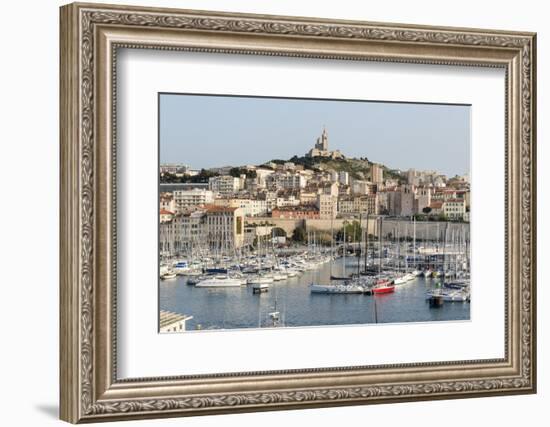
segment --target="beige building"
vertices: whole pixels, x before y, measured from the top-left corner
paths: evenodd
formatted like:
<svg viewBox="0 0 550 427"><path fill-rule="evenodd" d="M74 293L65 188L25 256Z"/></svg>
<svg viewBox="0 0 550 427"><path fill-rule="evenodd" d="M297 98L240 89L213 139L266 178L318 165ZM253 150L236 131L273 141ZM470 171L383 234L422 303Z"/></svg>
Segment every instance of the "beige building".
<svg viewBox="0 0 550 427"><path fill-rule="evenodd" d="M377 184L381 184L384 182L383 169L381 165L372 162L370 172L371 182Z"/></svg>
<svg viewBox="0 0 550 427"><path fill-rule="evenodd" d="M159 251L161 256L170 256L181 251L181 215L179 214L174 216L169 220L161 221L159 225Z"/></svg>
<svg viewBox="0 0 550 427"><path fill-rule="evenodd" d="M233 249L242 247L244 240L244 216L241 208L235 208L211 205L206 207L205 214L205 227L204 234L210 248L224 252L229 252Z"/></svg>
<svg viewBox="0 0 550 427"><path fill-rule="evenodd" d="M378 197L375 193L371 195L367 195L346 197L341 197L338 201L338 214L343 215L348 215L369 214L377 215L379 211L378 206Z"/></svg>
<svg viewBox="0 0 550 427"><path fill-rule="evenodd" d="M443 211L444 215L450 219L463 220L466 212L465 199L450 199L443 202Z"/></svg>
<svg viewBox="0 0 550 427"><path fill-rule="evenodd" d="M336 218L338 211L337 197L329 194L319 194L317 198L317 207L319 210L319 219L327 219Z"/></svg>
<svg viewBox="0 0 550 427"><path fill-rule="evenodd" d="M207 249L218 251L227 254L242 246L244 242L244 215L240 208L209 205L202 208L188 211L174 215L172 219L159 223L159 247L161 255L175 255L197 249Z"/></svg>

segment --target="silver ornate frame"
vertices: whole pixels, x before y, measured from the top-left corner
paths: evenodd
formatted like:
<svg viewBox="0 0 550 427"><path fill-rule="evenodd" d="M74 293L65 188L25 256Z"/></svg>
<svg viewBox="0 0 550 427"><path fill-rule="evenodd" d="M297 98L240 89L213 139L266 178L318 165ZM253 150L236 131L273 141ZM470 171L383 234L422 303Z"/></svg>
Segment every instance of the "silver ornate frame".
<svg viewBox="0 0 550 427"><path fill-rule="evenodd" d="M61 179L60 230L60 349L61 419L74 423L81 422L207 414L481 396L536 392L536 298L535 67L535 34L514 32L432 27L316 19L88 4L73 4L61 7L61 70L60 93ZM162 378L116 379L116 109L116 52L119 47L306 57L329 59L501 67L506 70L506 171L505 290L506 294L505 355L503 359L374 366L361 366Z"/></svg>

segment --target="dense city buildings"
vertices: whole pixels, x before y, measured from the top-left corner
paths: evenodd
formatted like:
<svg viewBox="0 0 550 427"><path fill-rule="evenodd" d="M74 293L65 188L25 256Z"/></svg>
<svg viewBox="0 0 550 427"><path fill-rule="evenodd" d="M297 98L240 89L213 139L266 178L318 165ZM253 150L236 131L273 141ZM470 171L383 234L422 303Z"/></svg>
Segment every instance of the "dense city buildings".
<svg viewBox="0 0 550 427"><path fill-rule="evenodd" d="M317 221L325 226L333 220L346 220L368 216L415 217L418 221L435 219L441 221L469 221L470 187L468 174L449 178L434 170L423 170L410 169L406 171L391 170L381 164L362 159L347 158L338 151L329 151L328 131L324 128L313 148L302 158L295 157L289 161L273 160L261 165L225 166L201 171L202 180L196 180L191 184L184 180L181 188L171 191L163 191L160 195L160 248L162 252L198 249L200 245L206 245L210 251L240 247L271 228L264 226L273 222L292 221L284 226L297 227L300 221ZM161 183L163 174L185 174L189 167L182 165L161 165ZM287 235L292 235L293 228L289 228Z"/></svg>

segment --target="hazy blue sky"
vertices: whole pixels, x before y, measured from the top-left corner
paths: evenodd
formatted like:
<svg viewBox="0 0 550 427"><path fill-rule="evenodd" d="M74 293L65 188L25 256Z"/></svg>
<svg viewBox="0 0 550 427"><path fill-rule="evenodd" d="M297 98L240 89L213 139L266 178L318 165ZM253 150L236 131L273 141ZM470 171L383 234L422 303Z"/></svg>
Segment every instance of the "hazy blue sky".
<svg viewBox="0 0 550 427"><path fill-rule="evenodd" d="M325 125L329 136L329 150L339 149L347 157L367 157L370 161L380 162L391 168L406 169L434 169L450 176L470 172L470 106L314 100L161 94L160 99L160 163L184 163L195 169L229 165L260 164L272 159L287 159L295 155L303 155L312 147Z"/></svg>

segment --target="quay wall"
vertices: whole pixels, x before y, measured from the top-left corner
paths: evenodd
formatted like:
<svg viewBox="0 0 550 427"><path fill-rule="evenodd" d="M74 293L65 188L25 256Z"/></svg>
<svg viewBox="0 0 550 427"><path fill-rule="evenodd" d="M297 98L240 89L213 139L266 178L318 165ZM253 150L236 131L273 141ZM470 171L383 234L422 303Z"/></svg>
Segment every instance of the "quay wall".
<svg viewBox="0 0 550 427"><path fill-rule="evenodd" d="M303 227L308 231L329 231L330 233L331 228L336 231L342 228L345 223L350 223L354 221L353 219L336 218L332 220L328 219L291 219L264 217L247 217L244 222L248 224L257 223L267 223L275 227L283 229L288 237L291 237L294 231L298 227ZM470 235L469 233L470 229L469 223L441 222L440 221L418 221L416 224L416 238L419 240L438 240L442 238L447 227L447 237L449 241L453 235L461 235L465 234L469 241ZM388 237L391 232L392 237L398 234L402 238L408 237L413 238L414 230L412 222L408 219L384 218L382 222L382 232L384 237ZM368 223L368 233L377 236L379 235L380 221L376 218L369 218ZM367 221L365 217L361 222L361 227L367 227Z"/></svg>

